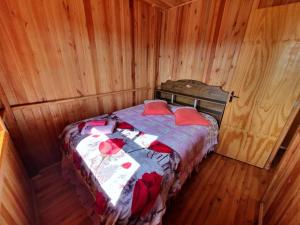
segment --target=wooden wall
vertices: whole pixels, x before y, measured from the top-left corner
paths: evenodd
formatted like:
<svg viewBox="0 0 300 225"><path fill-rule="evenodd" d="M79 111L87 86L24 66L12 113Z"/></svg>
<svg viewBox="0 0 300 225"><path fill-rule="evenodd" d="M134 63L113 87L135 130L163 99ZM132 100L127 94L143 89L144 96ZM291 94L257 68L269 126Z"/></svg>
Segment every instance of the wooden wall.
<svg viewBox="0 0 300 225"><path fill-rule="evenodd" d="M291 125L288 130L288 132L282 144L282 146L286 148L289 144L293 137L295 132L296 132L297 129L300 124L300 111L298 111L295 116L294 120L293 120Z"/></svg>
<svg viewBox="0 0 300 225"><path fill-rule="evenodd" d="M275 225L273 224L282 225L296 225L300 224L300 178L299 174L300 168L300 125L295 133L293 139L288 148L280 163L268 188L262 200L264 207L263 206L264 211L263 224L266 225Z"/></svg>
<svg viewBox="0 0 300 225"><path fill-rule="evenodd" d="M294 3L280 6L256 9L251 14L234 75L234 78L230 88L235 91L239 98L228 104L225 111L223 123L221 129L221 139L218 152L227 156L241 160L260 167L268 167L269 159L279 147L287 131L286 127L296 114L295 111L299 111L300 107L299 103L300 91L300 49L299 34L300 20L300 3Z"/></svg>
<svg viewBox="0 0 300 225"><path fill-rule="evenodd" d="M182 79L188 79L199 80L208 84L221 86L228 91L234 91L240 98L228 104L222 123L220 139L219 153L261 167L268 167L276 149L283 139L286 126L292 118L294 109L298 110L297 103L300 94L299 65L299 32L298 28L300 23L299 10L300 3L289 4L292 1L271 2L260 0L223 0L203 1L199 0L180 7L170 9L163 15L158 74L156 85L169 79L175 80Z"/></svg>
<svg viewBox="0 0 300 225"><path fill-rule="evenodd" d="M0 83L3 88L2 102L7 102L6 108L10 107L16 123L10 126L18 126L21 136L17 136L15 131L11 133L18 143L18 149L32 174L60 159L57 136L65 125L74 121L112 111L136 104L151 96L150 88L154 88L154 79L157 68L156 58L159 46L156 35L160 33L160 26L161 10L142 1L132 0L117 0L113 1L99 0L61 0L45 1L27 0L23 1L15 0L2 0L0 4L0 51L6 54L0 54Z"/></svg>
<svg viewBox="0 0 300 225"><path fill-rule="evenodd" d="M90 95L150 86L151 73L155 66L155 56L153 47L155 43L154 35L158 21L159 11L140 1L118 0L114 1L94 0L65 0L43 1L27 0L23 1L13 0L3 0L0 5L1 31L1 51L6 53L1 55L1 82L9 102L12 105L23 104ZM144 64L149 67L149 71L136 70L135 66L143 68ZM133 58L138 59L132 67ZM134 54L134 46L138 55ZM143 49L147 54L138 50Z"/></svg>
<svg viewBox="0 0 300 225"><path fill-rule="evenodd" d="M180 7L181 6L189 3L193 1L196 1L194 0L142 0L146 2L147 2L152 5L154 5L163 9L166 10L170 8L176 7Z"/></svg>
<svg viewBox="0 0 300 225"><path fill-rule="evenodd" d="M7 131L3 130L0 133L0 202L0 224L5 225L33 225L38 224L37 222L38 220L36 208L36 204L30 178L28 176L24 167L21 162Z"/></svg>
<svg viewBox="0 0 300 225"><path fill-rule="evenodd" d="M269 7L273 6L277 6L291 3L300 2L299 0L260 0L259 8Z"/></svg>
<svg viewBox="0 0 300 225"><path fill-rule="evenodd" d="M180 7L168 10L163 18L162 27L162 32L159 62L159 72L157 81L157 85L169 79L175 80L182 79L192 79L215 85L222 85L227 91L231 81L246 29L253 2L253 0L213 0L211 1L196 1L190 4Z"/></svg>
<svg viewBox="0 0 300 225"><path fill-rule="evenodd" d="M6 108L6 122L31 175L60 159L57 136L65 125L74 121L137 104L147 98L152 97L152 89L168 79L192 79L223 87L227 91L236 91L245 94L226 113L224 119L230 125L231 119L236 118L235 131L227 133L233 126L221 127L221 143L224 150L219 152L225 155L242 160L261 167L265 166L277 138L288 117L297 94L298 80L293 83L293 89L286 88L297 72L298 28L285 31L285 26L292 28L291 21L297 26L299 4L288 1L280 1L280 7L278 1L260 0L159 0L116 0L112 1L100 0L59 0L47 1L25 0L2 0L0 4L0 51L6 54L0 54L0 90L1 104ZM264 78L265 85L270 82L269 75L274 73L278 78L272 87L281 87L289 93L296 90L286 104L279 104L280 110L269 119L266 126L262 127L263 133L269 129L274 130L266 143L245 133L245 129L252 127L251 132L261 128L258 124L271 112L275 112L278 104L267 97L269 109L262 108L261 103L256 105L256 110L241 110L243 105L254 101L255 88L245 90L240 87L248 82L247 76L253 74ZM270 27L255 41L265 44L257 44L256 48L249 47L250 38L265 27ZM260 114L266 110L254 126L249 115ZM272 41L281 44L267 45L265 33L270 32ZM280 28L280 36L276 37L277 30L270 24L273 19ZM260 147L256 155L255 145L249 145L256 142ZM276 86L280 82L286 80L288 85ZM249 60L253 55L253 67L249 67ZM260 24L256 17L261 18L266 23ZM251 150L241 152L247 145ZM282 91L281 100L286 93ZM245 35L249 29L249 38ZM222 140L234 140L227 143ZM262 155L264 160L259 160ZM268 152L264 154L266 147Z"/></svg>

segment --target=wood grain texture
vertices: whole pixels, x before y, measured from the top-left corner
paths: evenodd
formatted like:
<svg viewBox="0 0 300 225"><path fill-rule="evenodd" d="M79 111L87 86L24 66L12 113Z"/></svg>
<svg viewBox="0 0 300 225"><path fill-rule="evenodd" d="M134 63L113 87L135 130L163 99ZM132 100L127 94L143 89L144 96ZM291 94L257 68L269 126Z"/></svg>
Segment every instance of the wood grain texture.
<svg viewBox="0 0 300 225"><path fill-rule="evenodd" d="M200 1L198 0L140 0L146 2L154 6L160 7L161 9L166 10L176 7L180 7L187 4L191 3L195 1ZM282 5L299 2L299 0L254 0L257 2L257 6L256 7L260 8L277 6ZM247 4L250 2L253 2L251 1L245 1L243 2ZM241 0L240 3L242 3Z"/></svg>
<svg viewBox="0 0 300 225"><path fill-rule="evenodd" d="M276 147L280 141L279 138L285 135L285 125L290 117L293 106L298 99L300 87L298 73L299 69L299 4L289 4L277 7L258 9L260 1L254 0L245 1L235 0L220 1L197 1L182 7L174 8L167 11L162 18L162 33L160 46L159 71L156 86L167 80L190 79L202 81L208 84L221 86L228 91L234 91L240 98L228 104L221 129L219 153L263 168L268 164L268 160L273 153L277 151Z"/></svg>
<svg viewBox="0 0 300 225"><path fill-rule="evenodd" d="M162 14L159 10L149 7L149 5L141 1L134 1L134 16L133 14L134 22L134 60L135 78L136 88L146 87L155 88L155 78L157 71L157 67L156 63L159 50L159 39Z"/></svg>
<svg viewBox="0 0 300 225"><path fill-rule="evenodd" d="M167 211L166 215L164 219L165 224L179 225L184 224L189 225L193 224L210 225L225 225L232 224L236 225L257 224L259 208L259 202L264 192L269 181L270 172L266 171L216 154L200 163L199 173L194 175L183 188L178 196L175 200L170 202L170 207Z"/></svg>
<svg viewBox="0 0 300 225"><path fill-rule="evenodd" d="M0 133L0 200L0 223L3 225L33 225L37 224L36 204L33 195L34 194L32 189L31 182L22 164L11 140L7 132L2 130Z"/></svg>
<svg viewBox="0 0 300 225"><path fill-rule="evenodd" d="M0 51L6 54L0 54L0 81L5 99L2 103L10 112L10 128L20 128L21 136L11 129L11 134L15 139L24 140L17 144L25 161L32 162L29 168L32 174L58 160L60 155L56 148L58 130L68 122L110 111L135 104L153 95L147 89L153 89L165 80L191 79L222 87L229 92L233 90L241 97L226 110L226 124L221 127L221 148L220 153L261 167L265 166L274 146L282 132L298 94L299 80L297 74L299 70L299 3L290 4L274 7L257 9L260 0L215 0L209 1L163 0L159 1L123 0L110 1L100 0L62 0L44 1L26 0L21 2L17 0L2 0L0 4ZM94 97L106 93L121 93L117 95ZM77 100L65 102L54 102L59 100L73 98ZM157 4L163 4L169 10L161 10ZM130 94L126 91L140 89ZM45 102L53 102L50 104L40 105ZM232 141L228 143L225 138ZM31 107L36 102L37 106Z"/></svg>
<svg viewBox="0 0 300 225"><path fill-rule="evenodd" d="M183 5L188 4L191 2L196 1L194 0L140 0L146 2L154 6L156 6L164 10L167 10L174 7L179 7Z"/></svg>
<svg viewBox="0 0 300 225"><path fill-rule="evenodd" d="M293 3L300 2L299 0L260 0L259 7L259 8L270 7L282 5Z"/></svg>
<svg viewBox="0 0 300 225"><path fill-rule="evenodd" d="M77 100L65 102L55 102L40 106L36 105L29 107L22 108L24 107L14 109L14 114L17 121L22 130L22 135L24 140L23 144L23 148L29 156L26 160L31 162L29 169L30 174L36 174L38 170L59 161L61 157L58 137L63 128L68 124L87 118L111 112L128 107L133 105L133 92L125 93L121 93L114 95L109 95L101 97L90 98L82 100ZM143 102L143 100L149 97L149 91L140 90L136 94L134 102L138 104Z"/></svg>
<svg viewBox="0 0 300 225"><path fill-rule="evenodd" d="M21 132L15 119L14 116L13 112L9 103L7 97L1 84L0 85L0 101L3 107L3 111L1 114L1 118L0 122L2 123L3 127L3 129L9 129L14 135L14 141L21 141ZM7 125L4 125L5 124Z"/></svg>
<svg viewBox="0 0 300 225"><path fill-rule="evenodd" d="M223 1L216 0L212 1L197 1L181 7L168 10L164 15L162 23L162 34L160 47L159 76L157 81L157 85L169 79L175 80L182 79L186 79L201 80L201 76L204 72L209 62L210 56L210 49L213 42L218 17L220 17L221 5Z"/></svg>
<svg viewBox="0 0 300 225"><path fill-rule="evenodd" d="M287 147L291 140L297 128L300 123L300 99L298 99L294 104L290 114L283 128L282 129L280 136L278 137L270 155L267 162L266 163L265 168L269 169L272 165L274 161L276 163L275 157L276 158L278 152L280 154L279 148L283 147Z"/></svg>
<svg viewBox="0 0 300 225"><path fill-rule="evenodd" d="M298 127L299 125L300 127L300 111L299 109L295 116L290 127L289 128L287 135L285 137L283 143L282 141L282 146L285 147L287 147L292 139Z"/></svg>
<svg viewBox="0 0 300 225"><path fill-rule="evenodd" d="M12 127L19 127L21 131L21 136L24 140L17 146L20 150L25 161L30 162L30 174L35 173L40 169L59 160L60 156L57 146L57 136L64 125L70 122L112 111L137 104L152 94L147 90L154 87L159 41L156 37L160 30L161 10L142 1L134 0L118 0L114 1L98 0L62 0L44 1L26 0L21 2L17 0L5 0L0 2L0 51L6 53L0 55L0 83L7 101L7 110L11 108L13 112L11 121L17 121L17 124L10 123ZM16 137L18 133L11 130L11 136ZM109 97L106 93L113 93ZM137 89L137 91L128 92Z"/></svg>
<svg viewBox="0 0 300 225"><path fill-rule="evenodd" d="M264 204L264 223L262 224L269 225L277 224L279 225L283 225L287 224L292 225L298 225L300 222L300 179L299 175L300 167L300 125L295 133L293 138L278 167L274 174L273 178L264 196L262 201Z"/></svg>
<svg viewBox="0 0 300 225"><path fill-rule="evenodd" d="M61 174L61 168L60 163L56 163L51 166L46 168L39 172L39 174L32 179L34 185L34 189L37 197L37 201L39 208L40 224L43 225L90 225L94 224L88 215L86 209L82 206L80 201L77 196L74 186L64 179Z"/></svg>
<svg viewBox="0 0 300 225"><path fill-rule="evenodd" d="M134 1L133 9L135 18L131 18L130 1L78 0L73 1L59 0L38 2L33 0L27 0L21 4L18 0L6 0L1 2L0 21L2 27L0 36L1 50L6 53L1 55L0 63L1 73L1 83L7 96L10 105L36 102L89 95L93 94L124 90L147 85L146 81L154 69L155 62L151 47L155 44L155 36L157 23L158 11L144 2ZM135 48L144 50L144 46L148 46L149 53L144 55L144 52L138 52L135 63L138 68L135 79L129 79L135 69L130 65L133 55L132 33L133 29L136 41ZM151 34L145 39L145 30ZM131 24L132 19L137 26L133 28ZM149 70L140 72L147 65Z"/></svg>
<svg viewBox="0 0 300 225"><path fill-rule="evenodd" d="M229 90L230 81L231 81L246 29L253 2L253 0L244 1L238 0L216 0L212 1L197 1L181 7L168 10L164 15L162 23L162 32L159 63L159 73L156 85L169 79L175 80L182 79L190 79L199 80L206 83L223 87L225 90Z"/></svg>
<svg viewBox="0 0 300 225"><path fill-rule="evenodd" d="M299 99L300 93L300 79L299 75L300 67L300 49L299 34L300 19L299 15L300 11L300 4L288 4L290 5L256 10L252 13L244 41L231 87L240 98L235 100L225 109L223 124L221 128L221 141L218 152L227 156L241 160L260 167L265 167L267 161L275 145L278 138L283 135L282 132L285 125L291 115L293 108Z"/></svg>
<svg viewBox="0 0 300 225"><path fill-rule="evenodd" d="M169 225L188 225L195 224L224 225L233 224L238 225L255 224L258 218L259 202L269 180L270 172L253 167L231 159L226 158L216 154L212 154L200 164L199 172L193 174L193 177L187 181L177 198L168 203L166 214L163 219L163 224ZM90 225L91 223L88 219L75 195L74 189L62 179L59 166L55 166L43 171L33 179L35 184L38 201L40 208L41 221L43 225L51 224L56 224L63 225L72 224Z"/></svg>
<svg viewBox="0 0 300 225"><path fill-rule="evenodd" d="M191 80L183 80L173 81L169 80L162 83L160 89L155 89L155 98L166 100L172 104L176 104L194 107L200 112L206 113L214 117L220 126L226 104L229 97L229 93L222 90L220 87L207 85L199 81Z"/></svg>
<svg viewBox="0 0 300 225"><path fill-rule="evenodd" d="M234 78L234 74L243 40L244 38L250 15L252 6L254 5L255 0L242 1L240 0L227 0L224 7L222 19L219 27L216 27L219 29L217 39L218 40L214 43L215 47L211 49L212 53L211 55L212 57L209 66L202 76L202 80L205 82L213 85L222 86L223 89L228 90L232 90L230 87L231 83Z"/></svg>

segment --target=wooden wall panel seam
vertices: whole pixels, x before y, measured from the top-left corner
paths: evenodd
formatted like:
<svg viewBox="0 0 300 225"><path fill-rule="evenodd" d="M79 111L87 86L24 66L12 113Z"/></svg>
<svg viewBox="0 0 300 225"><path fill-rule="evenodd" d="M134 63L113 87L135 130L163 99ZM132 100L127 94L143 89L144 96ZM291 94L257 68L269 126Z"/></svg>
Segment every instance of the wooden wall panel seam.
<svg viewBox="0 0 300 225"><path fill-rule="evenodd" d="M12 111L23 109L27 109L37 107L39 107L43 105L56 104L60 103L64 103L68 102L77 101L94 98L102 97L106 96L123 94L132 92L133 93L143 90L150 90L150 88L146 87L140 87L142 88L131 89L118 91L105 93L91 95L81 96L82 97L60 99L49 101L43 102L27 103L29 104L12 105L11 107Z"/></svg>
<svg viewBox="0 0 300 225"><path fill-rule="evenodd" d="M92 66L94 74L100 74L98 67L96 64L98 61L96 49L95 33L93 20L92 15L91 3L90 0L83 0L85 17L86 24L89 42L90 49L91 53L92 61ZM100 82L98 76L95 76L95 80L96 90L98 90L100 89L99 84Z"/></svg>
<svg viewBox="0 0 300 225"><path fill-rule="evenodd" d="M135 66L136 64L135 59L136 61L135 44L136 40L135 39L136 23L135 18L136 18L135 13L135 9L134 0L130 0L129 2L130 12L130 17L131 31L130 36L131 34L131 46L132 50L131 67L131 80L133 88L134 90L136 86L136 81ZM136 96L134 91L133 96L133 104L135 104Z"/></svg>
<svg viewBox="0 0 300 225"><path fill-rule="evenodd" d="M217 17L216 22L216 26L214 30L214 33L212 43L212 47L210 50L210 52L207 66L205 70L206 71L205 78L207 78L207 75L211 74L211 72L213 65L213 60L214 62L217 47L217 43L219 36L220 29L222 21L224 14L224 12L226 0L221 0L220 6L217 8L219 8ZM206 82L209 82L207 81L209 80L205 79Z"/></svg>
<svg viewBox="0 0 300 225"><path fill-rule="evenodd" d="M159 18L157 22L157 32L158 30L156 37L157 38L155 48L155 58L156 60L155 65L155 69L153 82L152 86L153 92L154 94L154 89L156 88L156 84L158 79L159 73L159 66L160 50L162 31L163 27L162 26L162 18L164 15L164 13L163 12L159 12Z"/></svg>

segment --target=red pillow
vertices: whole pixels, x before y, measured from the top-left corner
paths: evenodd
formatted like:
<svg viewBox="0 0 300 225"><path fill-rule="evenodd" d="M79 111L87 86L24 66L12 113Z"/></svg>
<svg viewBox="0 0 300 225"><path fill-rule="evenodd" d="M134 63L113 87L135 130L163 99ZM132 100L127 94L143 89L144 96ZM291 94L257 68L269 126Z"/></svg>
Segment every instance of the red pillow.
<svg viewBox="0 0 300 225"><path fill-rule="evenodd" d="M167 102L162 100L149 100L144 102L144 110L143 115L167 115L174 114L169 110Z"/></svg>
<svg viewBox="0 0 300 225"><path fill-rule="evenodd" d="M176 125L197 125L208 126L210 125L210 121L209 121L200 114L196 109L189 107L183 107L175 110L174 115L175 113L175 121Z"/></svg>

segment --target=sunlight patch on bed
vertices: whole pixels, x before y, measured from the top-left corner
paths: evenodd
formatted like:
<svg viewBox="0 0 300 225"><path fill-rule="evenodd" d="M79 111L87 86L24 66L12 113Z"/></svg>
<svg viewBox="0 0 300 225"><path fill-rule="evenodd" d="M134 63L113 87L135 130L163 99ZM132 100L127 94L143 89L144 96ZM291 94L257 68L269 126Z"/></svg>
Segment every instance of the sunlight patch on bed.
<svg viewBox="0 0 300 225"><path fill-rule="evenodd" d="M109 155L103 156L99 150L99 142L105 141L109 139L106 135L100 135L98 136L89 136L81 140L77 146L76 150L90 171L91 171L101 187L110 198L110 202L115 206L122 192L124 187L141 165L133 158L122 149L113 155Z"/></svg>
<svg viewBox="0 0 300 225"><path fill-rule="evenodd" d="M148 148L150 145L152 143L159 138L157 137L159 136L148 134L144 134L139 136L133 141L137 144L143 148Z"/></svg>
<svg viewBox="0 0 300 225"><path fill-rule="evenodd" d="M154 141L158 139L158 137L159 136L146 133L142 134L139 135L140 132L138 131L124 130L120 133L126 137L132 140L141 148L148 148Z"/></svg>

